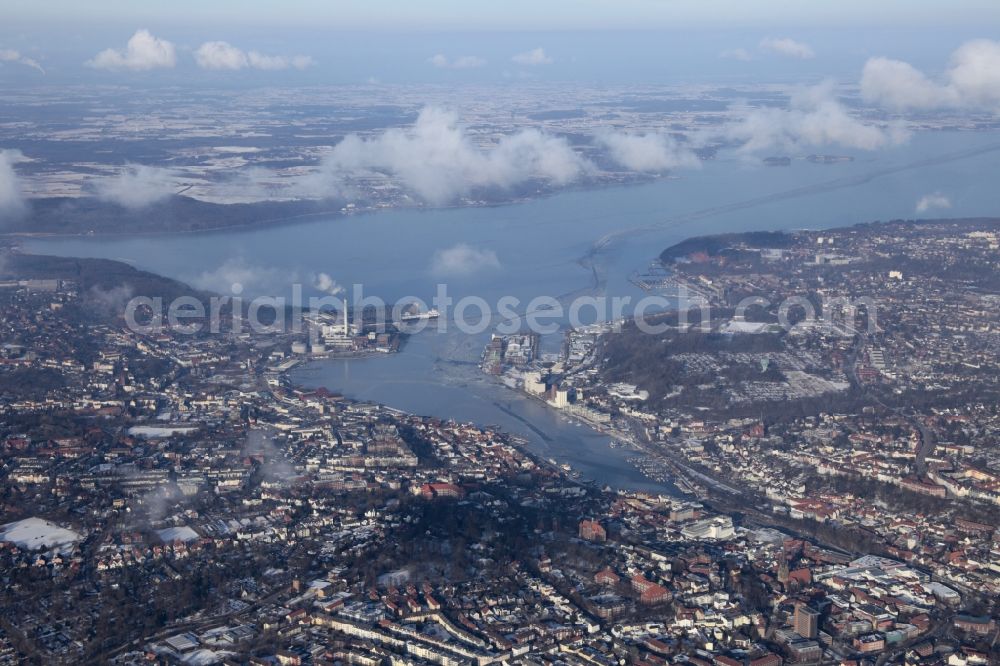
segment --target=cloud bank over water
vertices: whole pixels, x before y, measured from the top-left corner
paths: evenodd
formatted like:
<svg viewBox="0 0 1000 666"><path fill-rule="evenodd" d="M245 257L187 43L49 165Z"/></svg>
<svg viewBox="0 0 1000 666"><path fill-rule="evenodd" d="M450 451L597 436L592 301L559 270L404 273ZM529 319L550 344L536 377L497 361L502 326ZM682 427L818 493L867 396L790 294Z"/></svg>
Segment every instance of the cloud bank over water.
<svg viewBox="0 0 1000 666"><path fill-rule="evenodd" d="M670 135L658 133L640 133L610 132L598 135L597 142L608 150L610 158L618 164L630 170L638 172L661 172L667 170L681 168L700 168L700 160L690 149L682 145Z"/></svg>
<svg viewBox="0 0 1000 666"><path fill-rule="evenodd" d="M731 114L731 119L721 132L725 138L740 143L744 152L757 152L775 150L787 150L799 147L813 147L836 146L870 151L902 143L908 138L901 126L892 125L884 127L867 123L853 116L836 97L833 83L829 81L819 85L803 89L792 95L788 109L772 107L734 110Z"/></svg>
<svg viewBox="0 0 1000 666"><path fill-rule="evenodd" d="M946 109L950 108L1000 111L1000 42L986 39L967 41L952 53L950 67L940 79L934 80L907 62L883 57L870 58L862 71L861 92L865 101L893 111Z"/></svg>
<svg viewBox="0 0 1000 666"><path fill-rule="evenodd" d="M565 139L534 129L526 129L502 137L492 146L480 147L470 132L460 124L455 113L434 107L422 109L413 127L389 129L372 138L363 138L356 134L347 135L323 160L315 184L332 192L342 191L346 180L367 170L385 173L398 177L405 186L428 203L440 205L480 188L509 188L537 178L560 186L572 182L590 170L592 165L573 150Z"/></svg>

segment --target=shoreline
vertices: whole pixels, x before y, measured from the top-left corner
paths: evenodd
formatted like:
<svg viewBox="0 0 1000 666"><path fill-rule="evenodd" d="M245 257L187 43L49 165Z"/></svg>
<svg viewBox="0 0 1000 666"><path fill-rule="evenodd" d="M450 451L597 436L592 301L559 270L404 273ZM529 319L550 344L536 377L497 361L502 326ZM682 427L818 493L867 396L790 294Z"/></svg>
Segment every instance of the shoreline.
<svg viewBox="0 0 1000 666"><path fill-rule="evenodd" d="M346 401L359 404L372 404L414 416L470 424L478 428L495 429L507 436L517 438L519 450L559 471L568 480L581 485L633 492L656 494L679 499L691 498L691 494L672 481L666 483L648 476L637 466L623 458L621 467L637 474L632 483L616 483L593 478L577 467L563 460L560 454L533 450L523 434L504 426L475 419L465 419L398 407L380 400L353 396L335 387L322 382L310 385L294 379L289 375L303 371L322 372L324 361L349 360L353 358L327 358L317 357L302 360L293 367L280 373L287 385L297 390L315 390L321 387L332 393L341 394ZM576 427L584 427L592 434L608 439L601 446L603 450L642 450L639 444L629 441L620 433L554 408L543 400L507 386L501 382L482 373L477 369L477 376L492 388L512 392L511 398L536 398L530 404L540 404L548 414ZM546 447L555 440L537 425L506 405L502 399L490 397L485 399L495 408L521 424ZM393 354L370 354L357 360L390 358ZM570 472L562 467L563 463L570 467ZM632 487L641 484L647 488Z"/></svg>
<svg viewBox="0 0 1000 666"><path fill-rule="evenodd" d="M304 213L231 225L198 229L182 229L159 231L143 231L95 232L83 231L70 233L64 232L6 231L0 232L0 239L58 240L63 239L118 239L157 238L229 232L244 232L288 226L311 221L307 218L329 218L337 220L355 217L374 216L379 214L406 211L431 213L435 212L474 209L500 208L516 206L575 192L594 192L606 189L638 187L659 182L681 180L679 176L669 174L661 176L637 177L630 181L584 184L572 187L565 187L510 199L506 201L426 206L422 205L375 207L344 212L341 207L329 210Z"/></svg>
<svg viewBox="0 0 1000 666"><path fill-rule="evenodd" d="M654 454L634 438L618 430L590 420L575 412L559 409L540 396L510 386L497 377L480 371L494 387L510 391L519 397L526 398L542 406L551 413L575 425L587 428L596 434L606 437L610 440L607 445L609 449L620 448L647 456L651 460L656 460ZM651 483L663 486L666 495L680 499L689 499L694 496L700 499L707 499L710 493L698 491L691 479L676 471L672 477L665 482L649 475L638 465L631 463L631 456L625 462ZM537 433L535 426L499 403L493 403L501 410L520 421ZM580 471L569 465L572 471L579 475ZM605 486L613 487L610 483Z"/></svg>
<svg viewBox="0 0 1000 666"><path fill-rule="evenodd" d="M478 429L495 431L507 440L509 445L528 458L541 469L545 469L568 483L582 487L594 489L600 492L609 492L623 491L635 493L648 493L648 491L631 490L606 483L601 483L594 479L581 478L578 471L568 464L560 463L553 458L546 458L539 453L531 449L526 439L521 435L499 425L491 425L478 422L417 413L402 409L378 401L358 399L338 392L343 399L352 404L363 404L376 405L390 411L416 418L435 418L463 425L470 425ZM321 388L333 393L330 388L324 385L310 388L289 378L289 373L315 361L336 360L327 358L317 358L305 360L278 372L278 377L290 387L299 391L317 390ZM510 410L495 402L495 406L524 424L532 431L544 439L549 439L536 426ZM677 497L674 493L664 492L658 494L668 497ZM359 358L370 358L380 354L370 354ZM571 472L564 468L569 467Z"/></svg>

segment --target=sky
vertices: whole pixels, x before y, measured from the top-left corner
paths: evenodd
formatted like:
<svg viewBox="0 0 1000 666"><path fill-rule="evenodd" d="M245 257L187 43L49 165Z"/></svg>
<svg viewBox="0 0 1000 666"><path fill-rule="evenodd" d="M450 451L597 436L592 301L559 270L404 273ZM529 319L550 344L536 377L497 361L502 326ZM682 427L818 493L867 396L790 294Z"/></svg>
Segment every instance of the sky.
<svg viewBox="0 0 1000 666"><path fill-rule="evenodd" d="M732 27L885 26L940 27L944 24L973 26L1000 20L1000 5L992 0L961 0L944 3L939 0L668 0L509 0L502 2L470 2L466 0L302 0L278 3L259 0L173 0L169 2L137 2L133 0L103 0L87 4L74 0L4 0L6 18L18 22L51 22L54 17L97 25L125 21L191 23L215 23L219 25L316 26L339 29L414 30L476 30L641 29L691 26Z"/></svg>
<svg viewBox="0 0 1000 666"><path fill-rule="evenodd" d="M45 85L86 82L158 85L243 85L349 83L491 83L520 80L673 83L763 80L779 82L854 77L869 57L882 56L903 60L923 69L941 71L956 45L975 38L996 39L1000 20L1000 2L972 0L945 3L922 0L783 0L509 0L489 3L452 0L295 0L280 3L242 0L147 2L104 0L98 2L1 0L4 18L0 29L0 83ZM140 29L169 44L173 52L171 67L132 67L126 58L129 41ZM807 58L763 46L787 42L803 45Z"/></svg>
<svg viewBox="0 0 1000 666"><path fill-rule="evenodd" d="M1000 115L1000 2L901 0L509 0L502 2L383 0L300 0L280 3L240 0L148 2L113 0L97 2L0 0L0 86L14 97L19 87L105 86L203 88L360 84L442 85L530 83L645 84L787 84L788 105L746 104L735 97L717 127L701 128L680 143L662 133L601 131L583 139L626 170L644 173L698 167L692 147L722 142L755 156L817 149L884 150L908 142L907 119L934 112ZM348 136L326 153L315 171L291 184L293 194L310 197L349 192L355 178L368 172L391 173L425 201L442 205L482 188L507 188L539 178L560 186L577 181L595 171L595 164L564 137L528 127L504 136L488 151L482 150L454 110L425 106L411 127L395 127L370 137ZM130 208L146 206L173 191L177 175L163 166L138 164L94 188L96 195ZM19 215L26 207L17 172L31 156L12 149L0 153L0 213ZM248 177L254 190L261 174Z"/></svg>

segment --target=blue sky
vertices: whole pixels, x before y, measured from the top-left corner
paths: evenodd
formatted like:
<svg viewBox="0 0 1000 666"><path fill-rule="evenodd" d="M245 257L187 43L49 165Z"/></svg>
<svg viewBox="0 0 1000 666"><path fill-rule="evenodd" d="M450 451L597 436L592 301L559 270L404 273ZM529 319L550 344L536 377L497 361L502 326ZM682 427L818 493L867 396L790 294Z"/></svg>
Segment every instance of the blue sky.
<svg viewBox="0 0 1000 666"><path fill-rule="evenodd" d="M283 2L252 0L173 0L169 2L140 2L133 0L102 0L93 3L76 0L5 0L5 21L47 22L68 19L97 24L135 21L146 22L217 23L221 25L312 26L358 29L484 29L529 30L633 28L667 28L693 25L722 28L757 27L906 26L910 27L979 26L1000 20L1000 4L992 0L774 0L507 0L500 2L478 2L467 0L298 0Z"/></svg>

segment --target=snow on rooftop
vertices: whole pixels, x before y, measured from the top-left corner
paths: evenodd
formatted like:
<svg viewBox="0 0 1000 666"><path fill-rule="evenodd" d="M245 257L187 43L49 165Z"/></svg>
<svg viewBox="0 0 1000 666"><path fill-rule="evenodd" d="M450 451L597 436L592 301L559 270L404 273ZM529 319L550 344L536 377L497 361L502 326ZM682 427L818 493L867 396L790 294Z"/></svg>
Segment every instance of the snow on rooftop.
<svg viewBox="0 0 1000 666"><path fill-rule="evenodd" d="M720 332L728 334L736 334L740 333L749 334L759 334L768 332L772 329L772 325L764 322L750 322L739 320L730 320L720 327Z"/></svg>
<svg viewBox="0 0 1000 666"><path fill-rule="evenodd" d="M191 528L187 526L179 526L156 531L160 539L166 543L170 543L179 540L183 542L189 542L200 538L198 534Z"/></svg>
<svg viewBox="0 0 1000 666"><path fill-rule="evenodd" d="M78 533L37 517L32 517L0 526L0 540L14 543L19 547L30 550L55 548L65 546L79 541L82 537Z"/></svg>
<svg viewBox="0 0 1000 666"><path fill-rule="evenodd" d="M169 437L178 434L184 434L198 430L198 426L133 426L128 430L128 434L148 438L160 438Z"/></svg>
<svg viewBox="0 0 1000 666"><path fill-rule="evenodd" d="M223 651L214 651L202 648L193 651L182 658L182 663L194 666L207 666L221 663L225 659L233 655L235 653Z"/></svg>

